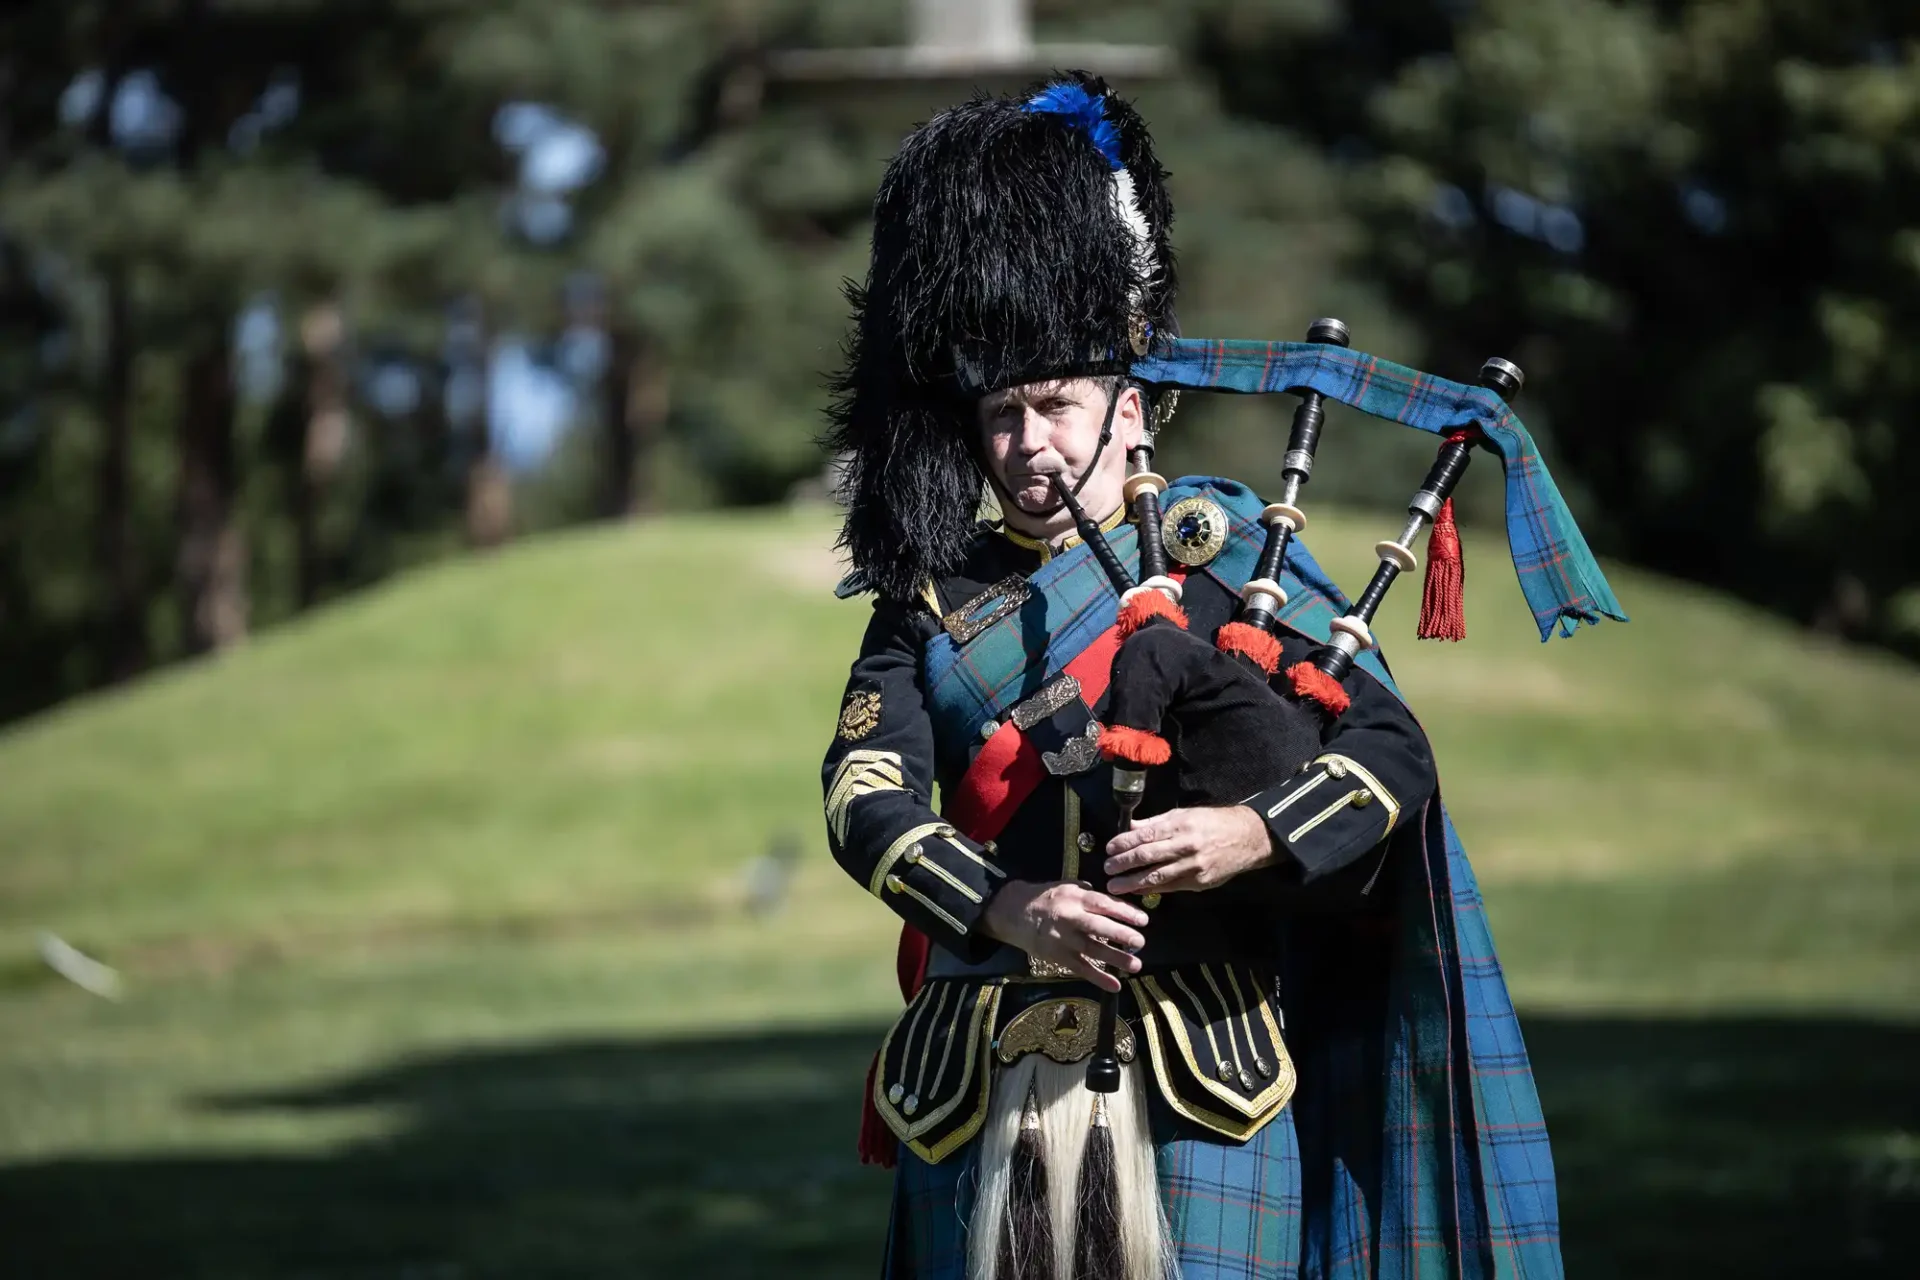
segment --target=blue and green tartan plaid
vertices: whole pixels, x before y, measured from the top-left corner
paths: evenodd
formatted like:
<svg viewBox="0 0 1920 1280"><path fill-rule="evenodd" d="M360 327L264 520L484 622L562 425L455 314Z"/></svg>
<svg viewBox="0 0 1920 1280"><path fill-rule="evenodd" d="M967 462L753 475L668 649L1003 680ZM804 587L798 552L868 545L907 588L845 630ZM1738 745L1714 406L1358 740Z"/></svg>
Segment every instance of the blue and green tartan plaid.
<svg viewBox="0 0 1920 1280"><path fill-rule="evenodd" d="M1161 387L1247 393L1279 392L1308 387L1367 413L1435 434L1475 426L1503 463L1506 484L1505 519L1512 561L1544 641L1558 628L1568 636L1583 622L1626 618L1522 422L1500 396L1488 389L1453 382L1359 352L1323 344L1195 339L1179 339L1132 367L1133 376Z"/></svg>
<svg viewBox="0 0 1920 1280"><path fill-rule="evenodd" d="M925 653L924 671L929 691L929 705L936 735L946 742L970 742L985 717L997 716L1034 693L1117 621L1118 599L1101 567L1084 546L1050 560L1027 579L1032 594L1018 611L959 646L943 630ZM1137 530L1127 522L1106 535L1122 562L1137 571Z"/></svg>
<svg viewBox="0 0 1920 1280"><path fill-rule="evenodd" d="M1419 844L1399 859L1392 971L1373 1018L1322 1030L1309 1044L1288 1040L1301 1066L1301 1087L1287 1111L1304 1155L1305 1180L1299 1203L1300 1275L1316 1280L1428 1280L1553 1280L1562 1275L1553 1164L1535 1086L1473 873L1438 794L1398 838ZM1068 633L1087 641L1113 623L1116 596L1084 546L1058 555L1031 578L1037 589L1025 607L959 649L942 633L929 642L925 657L929 703L950 744L963 744L983 718L1002 713L1071 660L1079 648L1051 638ZM1250 574L1263 540L1259 497L1233 481L1188 476L1170 487L1168 499L1206 493L1229 512L1227 545L1206 570L1235 592ZM942 1222L958 1221L946 1176L903 1158L888 1256L926 1258ZM1322 642L1350 602L1296 538L1290 546L1280 581L1290 596L1281 621ZM1361 654L1358 663L1401 697L1378 650ZM1125 563L1138 558L1130 533L1113 540ZM957 1278L962 1272L932 1268L892 1274ZM1243 1270L1216 1275L1286 1275L1290 1270Z"/></svg>
<svg viewBox="0 0 1920 1280"><path fill-rule="evenodd" d="M1292 1109L1288 1109L1243 1145L1188 1138L1159 1145L1156 1155L1158 1179L1182 1280L1290 1280L1299 1274L1302 1254L1302 1168Z"/></svg>

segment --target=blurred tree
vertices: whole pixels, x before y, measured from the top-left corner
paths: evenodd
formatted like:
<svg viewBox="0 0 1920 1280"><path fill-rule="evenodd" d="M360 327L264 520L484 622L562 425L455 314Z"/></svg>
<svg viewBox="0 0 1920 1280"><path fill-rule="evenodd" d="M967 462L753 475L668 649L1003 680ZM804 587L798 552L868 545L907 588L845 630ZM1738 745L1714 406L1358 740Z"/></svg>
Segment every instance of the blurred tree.
<svg viewBox="0 0 1920 1280"><path fill-rule="evenodd" d="M304 174L237 157L234 136L271 73L323 55L309 42L319 5L33 6L15 12L7 43L33 74L14 78L7 128L15 157L4 175L5 231L31 258L76 273L76 293L98 292L91 333L100 439L94 499L104 657L99 675L122 675L137 666L144 646L138 570L129 527L130 398L139 350L163 351L180 362L176 569L184 649L195 652L231 644L246 630L246 540L237 518L239 459L231 351L232 320L246 292L285 285L296 290L341 277L348 258L340 221L364 214L369 201Z"/></svg>
<svg viewBox="0 0 1920 1280"><path fill-rule="evenodd" d="M818 413L846 320L840 280L862 274L871 190L901 133L931 108L870 94L843 103L767 92L770 50L899 44L907 27L902 0L635 0L77 0L0 12L1 320L21 340L0 363L0 607L7 611L0 718L238 634L467 541L488 545L520 527L671 506L776 500L819 469ZM1232 87L1240 40L1215 38L1236 8L1036 2L1038 39L1185 46L1201 52L1204 74L1122 89L1141 98L1175 174L1189 332L1292 335L1316 314L1340 313L1367 347L1413 359L1419 351L1377 289L1339 274L1364 233L1345 204L1343 166L1278 122L1224 119L1211 77ZM489 350L511 348L565 374L599 430L562 447L535 495L496 452ZM1287 406L1249 400L1189 405L1168 444L1172 464L1272 481ZM1367 431L1331 456L1316 487L1326 496L1400 495L1418 442ZM1287 39L1329 39L1339 23L1306 4L1269 6ZM1349 67L1344 95L1357 103L1399 65L1389 56Z"/></svg>
<svg viewBox="0 0 1920 1280"><path fill-rule="evenodd" d="M604 343L598 360L603 476L596 503L601 515L623 515L650 506L652 458L668 411L667 366L656 350L663 328L633 308L634 292L660 287L676 255L731 232L731 254L750 259L758 230L724 198L699 203L700 191L663 173L696 158L707 137L691 132L695 94L721 43L720 23L698 5L683 3L601 4L586 0L498 0L450 27L445 57L453 79L496 107L496 133L522 156L520 180L503 198L517 247L547 273L541 287L504 300L519 323L552 328L567 276L587 267L596 304L587 318ZM691 311L667 318L687 328L703 309L724 306L729 277L710 268L692 272Z"/></svg>
<svg viewBox="0 0 1920 1280"><path fill-rule="evenodd" d="M1433 339L1440 364L1463 367L1490 351L1510 350L1533 376L1527 394L1570 476L1588 497L1587 524L1605 548L1658 568L1723 587L1846 634L1920 648L1920 586L1906 552L1920 540L1920 510L1907 497L1920 477L1920 439L1900 426L1920 410L1920 375L1904 352L1920 334L1920 10L1897 0L1697 0L1641 6L1582 0L1547 5L1491 0L1460 10L1379 0L1342 6L1229 0L1209 5L1210 47L1235 108L1269 118L1290 117L1355 157L1355 205L1370 229L1356 263L1381 281ZM1299 75L1263 76L1281 58ZM1313 24L1287 21L1318 8Z"/></svg>
<svg viewBox="0 0 1920 1280"><path fill-rule="evenodd" d="M885 154L871 132L815 111L766 109L762 52L767 42L851 34L846 12L829 29L821 19L831 5L654 3L610 6L587 0L505 0L462 28L447 57L461 83L495 102L542 105L551 131L583 129L594 150L594 179L565 194L563 231L536 238L522 219L522 247L542 252L554 275L542 298L562 297L562 279L586 271L595 300L589 309L605 341L597 380L602 469L594 509L610 517L701 500L767 501L819 464L811 445L822 373L832 362L841 304L835 282L850 261L848 232L862 220L879 166L853 157ZM519 198L551 203L558 195L524 173Z"/></svg>
<svg viewBox="0 0 1920 1280"><path fill-rule="evenodd" d="M684 441L675 501L773 497L815 464L809 440L842 237L872 178L842 162L826 230L815 220L823 184L773 200L752 166L772 153L753 141L756 20L805 26L806 5L711 14L703 4L407 0L204 0L176 3L18 5L0 16L0 236L5 236L7 324L33 330L5 377L22 519L0 522L10 595L8 642L47 661L9 664L0 717L139 668L148 657L220 648L244 635L256 593L273 608L309 606L340 587L378 577L460 511L435 505L434 458L462 465L469 540L494 543L511 528L511 486L494 452L485 392L489 333L553 331L584 268L601 304L570 331L576 351L601 351L581 379L607 409L600 511L619 514L651 505L669 426ZM353 420L362 348L440 377L434 413ZM278 392L257 439L235 381L236 321L266 318ZM172 473L174 533L157 545L135 511L135 454ZM512 143L513 120L544 118L593 155L584 176L555 180L552 154ZM154 425L173 427L156 455L133 438L140 368L165 392L144 401ZM407 439L442 410L454 439ZM75 578L64 550L78 535L94 556ZM91 459L91 492L71 483L67 458ZM58 348L72 358L64 375L39 354ZM250 561L276 576L249 592ZM25 529L60 534L28 549ZM263 489L250 471L281 473Z"/></svg>

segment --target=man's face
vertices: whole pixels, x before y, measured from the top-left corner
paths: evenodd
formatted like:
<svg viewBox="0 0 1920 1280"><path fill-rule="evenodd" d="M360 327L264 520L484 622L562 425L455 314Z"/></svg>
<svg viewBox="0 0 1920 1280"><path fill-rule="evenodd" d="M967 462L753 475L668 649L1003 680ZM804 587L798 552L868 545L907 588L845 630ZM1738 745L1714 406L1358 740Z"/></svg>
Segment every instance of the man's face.
<svg viewBox="0 0 1920 1280"><path fill-rule="evenodd" d="M1095 468L1079 495L1082 506L1097 519L1111 513L1120 504L1127 450L1140 444L1143 421L1139 392L1131 386L1122 388L1113 419L1114 441L1101 453L1098 441L1107 410L1108 387L1090 378L1026 384L984 396L976 407L985 453L998 488L1004 512L1012 524L1034 526L1027 531L1049 533L1071 528L1048 477L1059 474L1071 487Z"/></svg>

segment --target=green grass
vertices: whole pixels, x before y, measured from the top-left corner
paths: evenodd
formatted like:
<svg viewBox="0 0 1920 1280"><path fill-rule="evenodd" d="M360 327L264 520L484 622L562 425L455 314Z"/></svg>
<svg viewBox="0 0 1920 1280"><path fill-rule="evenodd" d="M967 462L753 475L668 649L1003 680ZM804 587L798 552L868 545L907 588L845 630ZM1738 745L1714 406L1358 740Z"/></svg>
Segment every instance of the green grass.
<svg viewBox="0 0 1920 1280"><path fill-rule="evenodd" d="M887 1181L850 1157L858 1082L894 994L891 921L825 857L815 771L866 608L833 600L823 514L694 517L549 539L417 574L261 638L243 651L0 733L0 1275L370 1277L870 1274L883 1230ZM1446 794L1476 863L1550 1111L1573 1275L1904 1274L1920 1233L1920 673L1889 659L1828 646L1706 593L1614 570L1633 623L1540 646L1496 538L1468 533L1470 639L1461 647L1411 644L1413 591L1393 599L1378 630L1439 751ZM33 954L46 928L122 969L126 999L104 1002L52 977ZM766 920L744 911L741 869L787 836L805 851L790 900ZM1317 516L1310 541L1342 582L1362 581L1380 520Z"/></svg>

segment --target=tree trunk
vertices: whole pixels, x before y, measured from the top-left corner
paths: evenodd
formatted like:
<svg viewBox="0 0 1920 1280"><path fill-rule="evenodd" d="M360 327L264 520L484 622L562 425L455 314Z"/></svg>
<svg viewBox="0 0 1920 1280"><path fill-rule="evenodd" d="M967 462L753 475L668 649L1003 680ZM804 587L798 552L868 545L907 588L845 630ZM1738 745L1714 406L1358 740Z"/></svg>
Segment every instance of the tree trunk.
<svg viewBox="0 0 1920 1280"><path fill-rule="evenodd" d="M474 461L468 473L466 509L466 533L469 544L477 549L490 549L505 543L512 536L514 515L511 478L490 448L485 448Z"/></svg>
<svg viewBox="0 0 1920 1280"><path fill-rule="evenodd" d="M347 409L347 380L344 315L337 300L328 299L310 309L301 320L302 373L305 378L307 418L293 512L296 540L298 608L305 610L318 602L323 586L324 569L318 527L326 493L344 460L351 429Z"/></svg>
<svg viewBox="0 0 1920 1280"><path fill-rule="evenodd" d="M128 277L124 269L113 265L105 274L105 329L100 401L103 441L96 477L96 571L104 592L100 644L102 674L107 682L116 683L134 676L148 664L148 654L138 553L133 534L130 477L133 339Z"/></svg>
<svg viewBox="0 0 1920 1280"><path fill-rule="evenodd" d="M629 423L632 371L636 342L633 334L622 326L609 329L609 357L602 388L601 426L605 436L597 507L602 518L617 519L630 514L634 497L633 480L636 462L635 440Z"/></svg>
<svg viewBox="0 0 1920 1280"><path fill-rule="evenodd" d="M477 434L476 451L468 470L465 512L465 530L468 544L477 549L490 549L506 542L513 533L514 507L511 479L493 449L491 411L492 350L486 326L483 320L477 326L474 344L482 392L475 430Z"/></svg>
<svg viewBox="0 0 1920 1280"><path fill-rule="evenodd" d="M670 406L670 374L651 341L625 328L615 328L610 334L611 349L602 415L606 439L601 505L603 516L617 518L650 512L655 508L655 475L658 443Z"/></svg>
<svg viewBox="0 0 1920 1280"><path fill-rule="evenodd" d="M179 532L178 573L186 653L193 655L229 648L245 638L248 624L247 547L236 513L237 461L234 434L235 399L228 343L224 332L212 337L187 362L179 435Z"/></svg>

